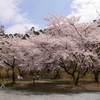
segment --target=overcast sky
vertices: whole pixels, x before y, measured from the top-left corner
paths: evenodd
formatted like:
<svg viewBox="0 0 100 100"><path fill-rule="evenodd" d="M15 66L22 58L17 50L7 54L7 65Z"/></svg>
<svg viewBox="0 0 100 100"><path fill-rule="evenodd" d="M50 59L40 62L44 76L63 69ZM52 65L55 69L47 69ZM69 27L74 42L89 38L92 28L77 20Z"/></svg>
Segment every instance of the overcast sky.
<svg viewBox="0 0 100 100"><path fill-rule="evenodd" d="M48 13L54 12L55 14L68 16L70 15L81 16L81 22L89 22L94 20L95 19L99 19L97 12L100 12L100 0L0 0L0 25L4 25L5 27L5 32L9 34L20 33L25 33L26 30L32 28L30 27L34 26L36 30L45 28L47 22L42 18L49 14Z"/></svg>

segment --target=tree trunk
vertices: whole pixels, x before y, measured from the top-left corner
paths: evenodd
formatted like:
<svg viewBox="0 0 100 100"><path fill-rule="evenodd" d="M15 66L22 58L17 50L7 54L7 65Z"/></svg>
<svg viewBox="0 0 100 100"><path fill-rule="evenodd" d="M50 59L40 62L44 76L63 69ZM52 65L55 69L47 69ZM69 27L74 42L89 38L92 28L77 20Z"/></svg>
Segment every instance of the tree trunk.
<svg viewBox="0 0 100 100"><path fill-rule="evenodd" d="M56 78L60 78L60 71L58 69L56 72L56 76L55 74L54 78L58 79Z"/></svg>
<svg viewBox="0 0 100 100"><path fill-rule="evenodd" d="M4 61L4 63L11 67L12 69L12 84L15 84L15 70L14 72L15 64L15 60L14 58L12 64L7 63L9 62Z"/></svg>
<svg viewBox="0 0 100 100"><path fill-rule="evenodd" d="M77 78L76 80L75 78L74 85L77 86L78 86L79 80L79 78Z"/></svg>
<svg viewBox="0 0 100 100"><path fill-rule="evenodd" d="M81 78L77 77L76 77L72 75L73 80L73 84L76 86L78 86L79 80Z"/></svg>
<svg viewBox="0 0 100 100"><path fill-rule="evenodd" d="M12 66L12 84L15 84L15 77L14 66Z"/></svg>
<svg viewBox="0 0 100 100"><path fill-rule="evenodd" d="M94 78L95 82L97 82L98 84L99 80L99 71L92 72L94 73Z"/></svg>
<svg viewBox="0 0 100 100"><path fill-rule="evenodd" d="M7 74L7 78L11 77L9 75L9 71L10 70L6 69Z"/></svg>
<svg viewBox="0 0 100 100"><path fill-rule="evenodd" d="M0 79L2 76L0 71L0 73Z"/></svg>
<svg viewBox="0 0 100 100"><path fill-rule="evenodd" d="M35 85L35 77L33 75L33 85Z"/></svg>

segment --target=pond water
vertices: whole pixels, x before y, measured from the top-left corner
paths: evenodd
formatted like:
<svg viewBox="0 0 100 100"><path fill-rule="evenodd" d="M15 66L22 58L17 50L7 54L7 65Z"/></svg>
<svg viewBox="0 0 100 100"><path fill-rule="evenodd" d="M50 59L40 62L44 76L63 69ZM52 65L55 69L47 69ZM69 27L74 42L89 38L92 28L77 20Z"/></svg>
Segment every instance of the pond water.
<svg viewBox="0 0 100 100"><path fill-rule="evenodd" d="M30 93L32 94L25 92L14 91L8 90L0 89L0 100L100 100L100 92L85 93L73 93L59 94L52 94L38 93Z"/></svg>

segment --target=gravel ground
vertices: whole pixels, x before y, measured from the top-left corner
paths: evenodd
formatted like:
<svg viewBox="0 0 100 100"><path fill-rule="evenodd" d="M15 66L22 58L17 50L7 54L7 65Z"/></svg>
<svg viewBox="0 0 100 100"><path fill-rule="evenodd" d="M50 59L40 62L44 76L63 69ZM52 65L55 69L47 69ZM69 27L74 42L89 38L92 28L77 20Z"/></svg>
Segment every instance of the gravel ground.
<svg viewBox="0 0 100 100"><path fill-rule="evenodd" d="M100 100L100 92L90 93L73 93L59 94L54 94L56 93L52 94L38 93L32 93L24 92L16 91L5 89L0 89L0 100Z"/></svg>

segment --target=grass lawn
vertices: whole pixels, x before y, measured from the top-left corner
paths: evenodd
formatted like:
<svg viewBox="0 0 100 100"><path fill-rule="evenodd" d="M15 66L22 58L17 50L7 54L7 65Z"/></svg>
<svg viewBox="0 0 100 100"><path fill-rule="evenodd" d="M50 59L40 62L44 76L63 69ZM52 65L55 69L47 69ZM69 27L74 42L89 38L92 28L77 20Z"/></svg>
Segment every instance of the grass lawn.
<svg viewBox="0 0 100 100"><path fill-rule="evenodd" d="M16 84L12 85L10 82L10 81L5 84L7 88L18 91L22 91L35 92L51 93L69 93L76 92L74 93L81 92L100 92L100 84L98 83L97 83L90 81L80 81L78 86L73 86L72 82L69 80L38 80L34 83L36 84L34 86L31 81L16 81Z"/></svg>

